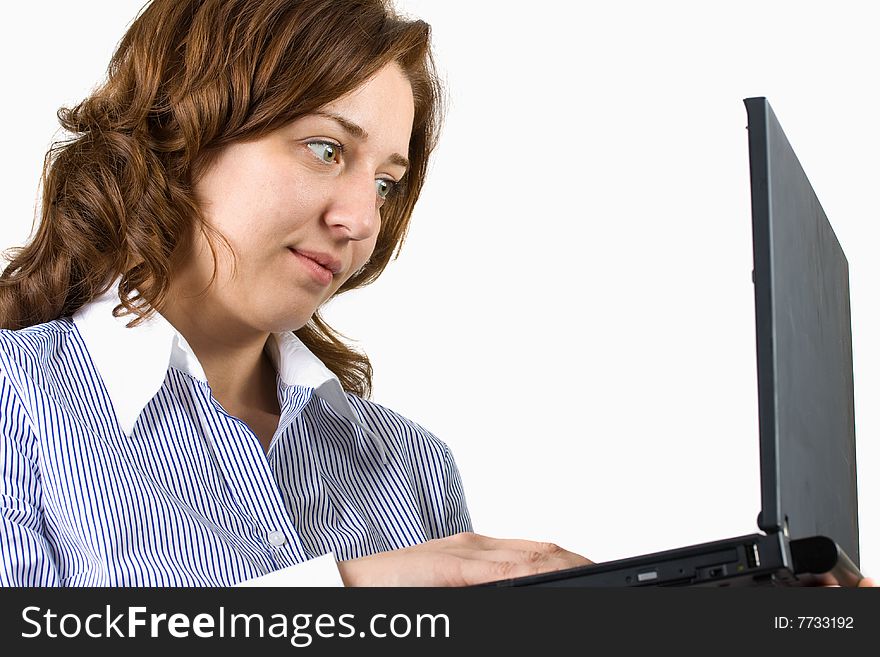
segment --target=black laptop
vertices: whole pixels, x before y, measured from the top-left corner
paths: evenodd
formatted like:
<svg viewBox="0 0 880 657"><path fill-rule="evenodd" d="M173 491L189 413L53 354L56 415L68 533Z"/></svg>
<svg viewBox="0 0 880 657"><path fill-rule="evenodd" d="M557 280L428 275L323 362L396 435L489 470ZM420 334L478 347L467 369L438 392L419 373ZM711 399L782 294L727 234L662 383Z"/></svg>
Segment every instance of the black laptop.
<svg viewBox="0 0 880 657"><path fill-rule="evenodd" d="M837 584L851 587L860 581L850 307L847 260L811 185L766 98L746 98L751 182L759 415L761 510L758 519L759 533L551 573L495 582L489 586L705 586Z"/></svg>

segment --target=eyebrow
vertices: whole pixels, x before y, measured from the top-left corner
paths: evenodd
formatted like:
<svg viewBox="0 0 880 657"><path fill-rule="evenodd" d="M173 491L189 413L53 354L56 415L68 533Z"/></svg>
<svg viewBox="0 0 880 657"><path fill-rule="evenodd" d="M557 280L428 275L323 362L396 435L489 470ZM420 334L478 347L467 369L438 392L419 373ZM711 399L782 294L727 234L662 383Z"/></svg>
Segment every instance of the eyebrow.
<svg viewBox="0 0 880 657"><path fill-rule="evenodd" d="M324 110L318 110L313 113L332 120L337 123L348 133L355 138L362 141L368 140L369 136L366 130L360 126L337 114ZM408 170L410 165L409 160L398 153L394 153L389 157L389 161Z"/></svg>

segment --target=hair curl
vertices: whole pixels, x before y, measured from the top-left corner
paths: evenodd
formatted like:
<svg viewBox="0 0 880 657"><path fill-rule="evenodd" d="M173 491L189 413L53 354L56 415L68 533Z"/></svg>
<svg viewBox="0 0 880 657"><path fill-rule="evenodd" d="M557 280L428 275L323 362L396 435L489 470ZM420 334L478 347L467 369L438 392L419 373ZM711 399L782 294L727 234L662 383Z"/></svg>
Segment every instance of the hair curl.
<svg viewBox="0 0 880 657"><path fill-rule="evenodd" d="M411 165L398 191L384 204L378 241L369 262L340 288L336 294L372 283L401 249L441 122L441 92L430 49L430 28L425 22L404 20L386 0L152 0L131 25L112 57L105 83L76 107L59 109L58 119L70 138L54 143L44 161L38 226L29 243L6 254L10 262L0 276L0 328L18 329L70 315L105 291L121 276L116 316L135 315L129 326L137 325L160 307L168 294L173 264L190 252L194 231L225 241L206 221L194 196L194 185L223 145L258 138L353 91L391 61L399 64L412 85L416 111L408 155ZM296 334L339 378L345 389L367 397L371 393L372 369L367 356L349 347L317 312Z"/></svg>

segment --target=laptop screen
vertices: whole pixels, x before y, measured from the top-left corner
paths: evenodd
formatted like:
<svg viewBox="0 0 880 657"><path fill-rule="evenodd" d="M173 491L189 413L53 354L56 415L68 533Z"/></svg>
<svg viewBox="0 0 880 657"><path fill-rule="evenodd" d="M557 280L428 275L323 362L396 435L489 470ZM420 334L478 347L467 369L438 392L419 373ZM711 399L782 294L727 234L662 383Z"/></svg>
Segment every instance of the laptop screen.
<svg viewBox="0 0 880 657"><path fill-rule="evenodd" d="M850 303L847 260L811 185L770 106L764 98L745 99L748 116L751 181L759 394L762 510L758 525L765 531L786 530L792 539L822 534L836 541L857 566L859 561Z"/></svg>

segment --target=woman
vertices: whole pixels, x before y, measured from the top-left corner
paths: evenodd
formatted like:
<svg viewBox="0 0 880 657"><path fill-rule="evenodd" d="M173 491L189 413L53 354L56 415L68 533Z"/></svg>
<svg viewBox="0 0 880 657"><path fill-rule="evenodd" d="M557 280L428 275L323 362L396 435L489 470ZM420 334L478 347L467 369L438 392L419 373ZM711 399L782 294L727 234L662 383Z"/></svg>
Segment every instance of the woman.
<svg viewBox="0 0 880 657"><path fill-rule="evenodd" d="M422 427L368 400L372 370L366 357L349 349L320 317L320 306L334 295L375 281L400 246L421 188L440 119L427 24L400 20L382 0L154 0L128 30L112 60L106 83L78 106L58 114L71 139L55 146L46 158L40 224L32 242L14 253L0 280L0 471L0 585L233 586L286 568L292 581L317 572L326 583L365 584L463 585L590 563L551 544L473 535L457 469L447 447Z"/></svg>

